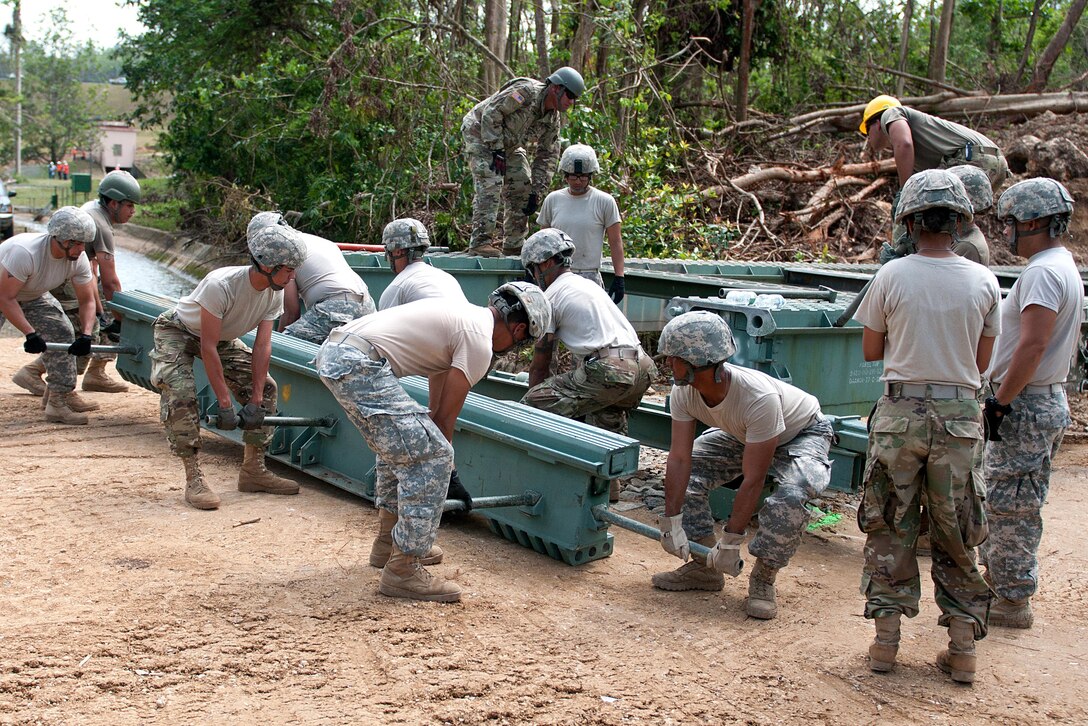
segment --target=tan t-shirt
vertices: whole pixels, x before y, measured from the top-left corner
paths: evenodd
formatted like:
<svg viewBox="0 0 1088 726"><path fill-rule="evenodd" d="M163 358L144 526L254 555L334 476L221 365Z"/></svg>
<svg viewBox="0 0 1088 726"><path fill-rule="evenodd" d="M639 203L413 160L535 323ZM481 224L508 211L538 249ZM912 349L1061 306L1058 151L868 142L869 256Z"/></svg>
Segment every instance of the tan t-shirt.
<svg viewBox="0 0 1088 726"><path fill-rule="evenodd" d="M914 254L885 263L878 271L854 319L875 332L886 334L882 381L945 384L979 388L981 375L976 363L977 346L981 336L996 336L1001 328L999 314L1000 292L996 277L987 268L959 256L936 258Z"/></svg>
<svg viewBox="0 0 1088 726"><path fill-rule="evenodd" d="M0 246L0 265L14 278L25 283L16 296L17 302L25 302L36 299L70 279L76 284L85 284L92 281L90 263L84 253L74 261L54 258L50 251L50 235L37 233L23 233L11 237Z"/></svg>
<svg viewBox="0 0 1088 726"><path fill-rule="evenodd" d="M339 331L359 336L374 346L388 362L397 378L412 375L430 376L446 372L454 368L461 370L472 385L484 377L491 365L494 318L490 308L440 299L427 299L404 304L357 319L341 327Z"/></svg>
<svg viewBox="0 0 1088 726"><path fill-rule="evenodd" d="M575 196L566 188L552 192L545 198L536 221L543 227L553 227L561 230L570 236L576 248L572 258L572 268L576 270L594 270L600 267L606 228L621 221L617 203L611 195L591 186L585 194Z"/></svg>
<svg viewBox="0 0 1088 726"><path fill-rule="evenodd" d="M111 255L115 255L115 248L113 234L113 225L106 210L101 204L99 200L91 200L82 205L81 209L89 213L96 224L96 235L91 244L87 246L86 251L90 258L95 257L96 253L101 252Z"/></svg>
<svg viewBox="0 0 1088 726"><path fill-rule="evenodd" d="M633 327L607 293L596 283L567 271L558 276L544 292L552 307L552 325L548 332L554 333L575 356L585 356L606 346L621 346L638 347L639 340Z"/></svg>
<svg viewBox="0 0 1088 726"><path fill-rule="evenodd" d="M815 397L798 388L759 371L728 364L724 364L731 377L728 393L721 403L712 408L707 405L697 390L691 386L673 386L669 401L672 420L681 422L694 420L722 430L744 443L760 443L778 436L780 445L793 439L803 429L811 424L820 411L819 402Z"/></svg>
<svg viewBox="0 0 1088 726"><path fill-rule="evenodd" d="M255 329L261 321L273 320L283 313L283 290L277 291L270 288L259 292L253 287L249 279L250 266L235 266L213 270L200 282L194 291L179 300L176 309L182 325L192 334L199 336L201 331L201 308L205 309L222 321L219 341L232 340Z"/></svg>
<svg viewBox="0 0 1088 726"><path fill-rule="evenodd" d="M424 261L417 261L411 263L398 274L382 293L378 308L383 310L419 300L430 299L442 299L460 303L468 302L461 287L454 276L444 270L435 267Z"/></svg>
<svg viewBox="0 0 1088 726"><path fill-rule="evenodd" d="M368 296L368 289L362 279L351 269L339 248L331 241L312 234L302 233L307 249L307 256L304 262L296 271L295 280L300 294L308 309L334 295L347 293Z"/></svg>

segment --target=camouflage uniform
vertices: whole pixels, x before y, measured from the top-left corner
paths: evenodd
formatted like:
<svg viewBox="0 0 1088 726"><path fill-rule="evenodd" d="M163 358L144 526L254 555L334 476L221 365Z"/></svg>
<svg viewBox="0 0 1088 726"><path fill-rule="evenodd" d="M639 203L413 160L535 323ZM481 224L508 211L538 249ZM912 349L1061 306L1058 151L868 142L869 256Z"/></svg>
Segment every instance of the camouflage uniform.
<svg viewBox="0 0 1088 726"><path fill-rule="evenodd" d="M166 428L168 441L174 454L180 457L194 456L201 447L198 406L193 367L195 358L201 357L200 338L186 331L179 321L173 309L161 314L154 323L155 350L149 355L152 362L151 383L161 390L160 419ZM222 364L224 380L236 399L243 405L249 401L252 390L252 351L239 340L235 339L217 343L217 351ZM243 442L264 450L271 441L272 427L243 431ZM268 377L263 396L263 407L273 412L277 407L277 388L272 378Z"/></svg>
<svg viewBox="0 0 1088 726"><path fill-rule="evenodd" d="M452 446L431 419L426 409L414 401L401 386L386 359L375 360L350 344L327 341L317 355L317 372L362 435L377 458L376 505L399 515L392 532L393 542L400 551L413 556L426 556L435 541L453 465L454 457Z"/></svg>
<svg viewBox="0 0 1088 726"><path fill-rule="evenodd" d="M974 621L977 638L984 637L991 593L978 568L972 548L985 539L987 531L983 502L985 498L984 483L972 466L982 441L982 416L977 400L886 396L880 399L872 417L863 495L858 512L858 525L867 535L861 591L866 597L865 617L878 618L903 613L912 618L919 613L920 579L915 550L921 516L921 498L925 494L930 525L935 599L942 612L938 622L945 627L954 618Z"/></svg>
<svg viewBox="0 0 1088 726"><path fill-rule="evenodd" d="M571 269L570 272L593 282L604 288L603 279L599 269L589 270L579 270Z"/></svg>
<svg viewBox="0 0 1088 726"><path fill-rule="evenodd" d="M33 328L45 341L69 344L74 341L74 327L58 301L50 294L46 294L36 299L18 303L25 317ZM46 385L51 393L66 394L74 390L76 382L76 359L64 351L50 351L42 354L40 358L46 369ZM6 320L0 313L0 329ZM78 309L74 318L79 326Z"/></svg>
<svg viewBox="0 0 1088 726"><path fill-rule="evenodd" d="M74 287L70 280L52 289L51 294L58 302L75 330L81 329L81 322L79 318L79 306ZM80 356L75 360L77 374L83 374L86 369L91 358L107 360L112 360L116 358L116 354L100 353L93 353L88 356ZM93 344L114 345L101 331L99 321L96 315L91 334ZM103 295L101 283L96 277L96 282L100 296Z"/></svg>
<svg viewBox="0 0 1088 726"><path fill-rule="evenodd" d="M492 244L500 200L505 201L504 248L513 249L520 247L527 229L528 219L524 211L531 193L535 193L539 202L544 199L559 153L559 137L560 115L558 111L545 111L542 106L548 83L526 78L515 78L508 82L496 93L478 104L464 116L461 128L464 144L464 154L474 180L473 216L470 247ZM507 172L503 176L491 169L495 151L505 151ZM525 146L532 143L537 145L531 171Z"/></svg>
<svg viewBox="0 0 1088 726"><path fill-rule="evenodd" d="M831 465L828 454L834 434L831 423L822 417L803 429L791 440L778 446L767 474L768 480L774 479L773 489L759 510L759 527L748 548L750 553L772 568L779 569L786 566L798 548L809 519L809 512L804 506L806 502L819 496L829 486ZM687 487L683 511L683 528L689 540L700 541L715 534L709 502L709 493L714 489L728 484L742 475L742 462L745 443L717 428L711 428L695 439L692 452L692 472Z"/></svg>
<svg viewBox="0 0 1088 726"><path fill-rule="evenodd" d="M359 317L374 313L376 309L373 301L369 294L360 301L344 295L339 295L322 301L310 308L297 320L285 328L284 334L320 345L325 341L332 330Z"/></svg>

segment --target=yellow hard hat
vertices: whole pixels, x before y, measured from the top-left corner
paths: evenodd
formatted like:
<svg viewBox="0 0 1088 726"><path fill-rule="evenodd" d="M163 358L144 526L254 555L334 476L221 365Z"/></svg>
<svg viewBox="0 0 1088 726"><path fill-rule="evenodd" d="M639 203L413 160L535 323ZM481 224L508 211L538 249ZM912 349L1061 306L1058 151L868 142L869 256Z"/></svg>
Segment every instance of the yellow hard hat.
<svg viewBox="0 0 1088 726"><path fill-rule="evenodd" d="M868 129L868 124L871 118L889 108L902 106L900 102L897 98L887 95L880 95L871 100L864 109L862 121L859 127L860 132L864 135L867 135Z"/></svg>

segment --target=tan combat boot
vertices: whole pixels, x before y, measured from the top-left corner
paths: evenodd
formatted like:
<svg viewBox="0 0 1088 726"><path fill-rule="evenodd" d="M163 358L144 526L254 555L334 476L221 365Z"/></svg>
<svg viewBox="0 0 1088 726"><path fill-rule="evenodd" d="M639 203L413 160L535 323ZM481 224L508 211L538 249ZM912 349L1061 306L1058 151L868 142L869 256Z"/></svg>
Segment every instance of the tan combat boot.
<svg viewBox="0 0 1088 726"><path fill-rule="evenodd" d="M40 397L44 395L46 390L46 385L42 378L46 371L46 368L40 356L37 359L19 369L12 377L12 382L24 389L33 395Z"/></svg>
<svg viewBox="0 0 1088 726"><path fill-rule="evenodd" d="M950 675L953 681L969 684L974 682L976 667L975 634L975 625L973 621L959 618L954 618L949 621L948 629L950 641L948 648L939 654L936 661L939 668Z"/></svg>
<svg viewBox="0 0 1088 726"><path fill-rule="evenodd" d="M252 444L245 444L244 459L238 478L238 490L242 492L261 492L280 495L296 495L299 491L299 485L294 481L275 475L267 470L264 463L264 450Z"/></svg>
<svg viewBox="0 0 1088 726"><path fill-rule="evenodd" d="M691 560L675 570L654 574L651 579L653 586L659 589L670 591L704 590L709 591L721 591L724 587L724 575L706 566L706 559L692 553ZM712 535L695 540L700 544L712 548L716 543L716 537Z"/></svg>
<svg viewBox="0 0 1088 726"><path fill-rule="evenodd" d="M900 641L900 631L901 613L874 618L876 635L869 649L870 669L877 672L887 672L892 670L894 666Z"/></svg>
<svg viewBox="0 0 1088 726"><path fill-rule="evenodd" d="M1029 629L1033 624L1033 614L1029 597L1022 600L1010 600L999 597L991 606L988 619L988 625L1008 628Z"/></svg>
<svg viewBox="0 0 1088 726"><path fill-rule="evenodd" d="M768 566L758 558L749 578L749 595L746 610L747 614L754 618L766 620L775 618L777 614L776 593L774 584L778 570Z"/></svg>
<svg viewBox="0 0 1088 726"><path fill-rule="evenodd" d="M220 497L208 487L204 479L195 454L191 456L181 457L185 468L186 480L185 501L195 508L203 510L216 510L220 505Z"/></svg>
<svg viewBox="0 0 1088 726"><path fill-rule="evenodd" d="M82 390L93 392L118 393L128 391L128 386L121 382L113 380L107 375L105 370L107 361L103 359L91 358L82 382Z"/></svg>
<svg viewBox="0 0 1088 726"><path fill-rule="evenodd" d="M47 421L71 425L85 425L89 422L85 413L73 410L69 403L70 394L53 394L47 389L43 399L43 407Z"/></svg>
<svg viewBox="0 0 1088 726"><path fill-rule="evenodd" d="M423 567L420 558L401 552L394 543L390 556L379 581L379 593L387 596L435 602L458 602L461 598L461 589L456 583L434 576Z"/></svg>
<svg viewBox="0 0 1088 726"><path fill-rule="evenodd" d="M391 555L393 546L392 531L399 518L397 513L389 511L383 508L379 508L379 532L373 543L369 559L369 565L379 568L385 567ZM425 565L439 564L443 558L443 550L436 545L432 545L426 556L420 558L420 564Z"/></svg>
<svg viewBox="0 0 1088 726"><path fill-rule="evenodd" d="M101 409L99 404L82 399L74 390L63 395L68 408L77 413L84 413ZM46 409L50 403L51 392L47 389L43 395L42 408ZM55 394L59 399L62 394Z"/></svg>
<svg viewBox="0 0 1088 726"><path fill-rule="evenodd" d="M477 246L471 247L467 250L467 256L474 256L486 258L499 258L504 256L502 250L491 242Z"/></svg>

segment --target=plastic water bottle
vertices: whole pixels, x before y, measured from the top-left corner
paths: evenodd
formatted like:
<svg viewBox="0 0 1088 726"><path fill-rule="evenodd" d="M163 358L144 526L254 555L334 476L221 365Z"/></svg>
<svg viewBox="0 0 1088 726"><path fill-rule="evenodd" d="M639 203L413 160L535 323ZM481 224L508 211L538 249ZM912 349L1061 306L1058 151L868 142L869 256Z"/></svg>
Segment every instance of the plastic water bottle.
<svg viewBox="0 0 1088 726"><path fill-rule="evenodd" d="M756 297L753 306L763 308L769 310L779 310L783 308L785 304L785 300L781 294L761 294Z"/></svg>
<svg viewBox="0 0 1088 726"><path fill-rule="evenodd" d="M757 297L754 292L745 290L731 290L726 295L725 301L729 304L746 306L751 305L756 301Z"/></svg>

